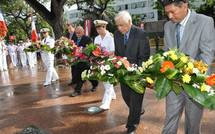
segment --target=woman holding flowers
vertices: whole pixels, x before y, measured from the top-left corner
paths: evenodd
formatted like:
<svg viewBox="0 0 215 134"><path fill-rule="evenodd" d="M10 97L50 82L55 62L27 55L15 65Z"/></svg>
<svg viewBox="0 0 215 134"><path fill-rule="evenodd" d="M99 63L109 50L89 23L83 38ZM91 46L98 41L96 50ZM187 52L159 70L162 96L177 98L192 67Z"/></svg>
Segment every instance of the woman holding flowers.
<svg viewBox="0 0 215 134"><path fill-rule="evenodd" d="M113 55L115 49L114 46L114 41L113 37L110 32L106 30L106 25L109 23L103 20L95 20L94 22L96 29L96 30L99 35L95 38L94 43L95 44L99 45L103 50L103 51L107 51L109 55ZM102 105L100 107L101 109L108 110L110 108L110 104L112 99L116 99L116 95L115 93L113 84L111 84L108 82L103 82L103 83L105 90L104 95L102 101ZM108 67L108 65L103 65L106 66Z"/></svg>
<svg viewBox="0 0 215 134"><path fill-rule="evenodd" d="M163 0L163 3L165 11L170 20L165 24L164 29L164 33L165 47L168 51L168 49L176 48L187 55L188 55L195 60L201 60L205 63L209 65L212 63L214 56L215 36L214 23L212 18L204 15L198 14L192 11L188 7L188 0ZM178 124L184 108L185 110L185 134L200 134L200 124L203 112L203 107L198 103L189 97L187 93L182 91L177 96L175 92L171 91L167 96L166 101L166 117L164 126L162 134L177 134ZM190 73L195 72L197 69L196 65L189 63L185 69L186 74L181 77L183 83L190 83L191 79ZM170 61L164 61L161 69L161 73L165 73L168 69L172 69L177 68L177 64L175 67ZM170 54L171 59L173 62L179 59L174 54ZM191 61L185 61L180 59L186 63ZM203 69L198 69L199 71L203 71ZM171 76L168 78L171 79Z"/></svg>

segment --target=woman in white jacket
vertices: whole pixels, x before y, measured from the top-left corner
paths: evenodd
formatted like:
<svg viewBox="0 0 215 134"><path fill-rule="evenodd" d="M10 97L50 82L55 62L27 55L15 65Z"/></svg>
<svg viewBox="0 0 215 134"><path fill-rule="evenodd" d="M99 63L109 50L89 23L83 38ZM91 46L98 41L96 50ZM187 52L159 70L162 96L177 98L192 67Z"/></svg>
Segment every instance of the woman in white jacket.
<svg viewBox="0 0 215 134"><path fill-rule="evenodd" d="M96 29L96 30L99 35L95 38L94 43L95 44L100 45L101 48L106 50L107 51L111 54L114 54L115 49L114 45L114 41L113 37L110 32L106 30L106 26L108 23L106 21L102 20L95 20L94 22ZM102 101L102 106L101 104L100 108L106 110L110 109L110 104L112 99L116 99L116 95L114 90L114 86L108 82L103 82L103 83L105 90L104 95Z"/></svg>
<svg viewBox="0 0 215 134"><path fill-rule="evenodd" d="M47 71L46 77L44 85L45 87L51 84L51 82L57 81L59 78L59 77L54 67L54 54L53 54L50 52L42 51L41 53L42 59L46 67ZM51 37L49 35L49 30L48 28L44 28L39 32L41 32L44 38L43 39L41 42L41 45L47 45L51 48L53 48L55 43L55 40Z"/></svg>

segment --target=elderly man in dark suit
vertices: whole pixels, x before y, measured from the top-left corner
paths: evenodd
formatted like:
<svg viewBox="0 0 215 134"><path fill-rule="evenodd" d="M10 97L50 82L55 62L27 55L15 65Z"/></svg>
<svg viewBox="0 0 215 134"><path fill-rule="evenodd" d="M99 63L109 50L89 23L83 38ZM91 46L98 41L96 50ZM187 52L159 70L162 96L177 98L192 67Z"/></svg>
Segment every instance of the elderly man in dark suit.
<svg viewBox="0 0 215 134"><path fill-rule="evenodd" d="M146 37L146 34L140 29L133 25L132 24L132 20L130 14L126 11L120 11L115 18L116 26L117 24L118 31L116 31L114 35L115 49L115 55L118 56L127 57L127 58L130 63L134 63L138 65L141 65L143 61L145 61L149 58L150 54L150 49L148 41ZM126 127L127 129L127 133L132 134L130 133L135 133L136 128L139 123L141 114L143 97L143 94L139 94L135 92L129 87L121 82L121 88L122 96L129 109L129 114Z"/></svg>
<svg viewBox="0 0 215 134"><path fill-rule="evenodd" d="M173 48L177 48L181 51L188 55L192 58L196 60L201 60L210 66L214 58L215 40L215 35L214 22L212 18L204 15L195 13L195 12L190 10L188 6L188 0L163 0L164 8L166 13L170 20L165 24L164 29L164 36L165 46L166 50ZM184 91L177 96L174 92L170 92L166 99L166 115L165 124L163 129L162 134L175 134L177 133L179 121L183 111L185 108L185 134L200 134L200 124L203 113L203 107L199 104L191 99L189 97Z"/></svg>
<svg viewBox="0 0 215 134"><path fill-rule="evenodd" d="M76 73L75 77L76 81L74 82L76 82L75 91L69 95L71 96L69 97L74 97L80 95L81 95L81 89L84 82L81 77L81 74L84 70L89 69L89 65L88 64L84 62L81 62L76 65L74 65L76 69L75 68ZM75 42L79 47L83 47L83 48L87 46L85 45L92 43L92 39L91 41L90 37L84 35L84 31L83 27L79 26L75 29L75 32L77 36L77 40L75 40ZM92 85L91 91L93 92L95 91L97 86L98 86L98 81L94 80L90 80L90 81Z"/></svg>

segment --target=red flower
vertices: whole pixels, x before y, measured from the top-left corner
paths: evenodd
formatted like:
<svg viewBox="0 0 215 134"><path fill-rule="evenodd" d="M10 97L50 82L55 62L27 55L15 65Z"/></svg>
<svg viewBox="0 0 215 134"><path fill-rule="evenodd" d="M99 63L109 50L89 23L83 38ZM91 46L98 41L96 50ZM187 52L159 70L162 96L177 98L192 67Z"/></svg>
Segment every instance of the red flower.
<svg viewBox="0 0 215 134"><path fill-rule="evenodd" d="M98 46L92 53L93 55L97 57L101 55L102 53L100 48Z"/></svg>
<svg viewBox="0 0 215 134"><path fill-rule="evenodd" d="M215 84L215 74L213 74L206 79L206 83L211 86L214 86Z"/></svg>
<svg viewBox="0 0 215 134"><path fill-rule="evenodd" d="M164 61L162 64L162 66L160 70L161 74L162 73L166 72L167 69L174 69L175 68L173 63L170 61Z"/></svg>

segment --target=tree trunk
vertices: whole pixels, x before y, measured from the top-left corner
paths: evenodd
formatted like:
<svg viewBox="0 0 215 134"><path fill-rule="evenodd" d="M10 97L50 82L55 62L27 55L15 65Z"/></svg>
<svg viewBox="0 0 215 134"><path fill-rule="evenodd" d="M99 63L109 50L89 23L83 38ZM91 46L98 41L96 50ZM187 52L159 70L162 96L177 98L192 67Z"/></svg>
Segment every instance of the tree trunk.
<svg viewBox="0 0 215 134"><path fill-rule="evenodd" d="M64 5L67 0L51 0L51 11L50 11L44 6L36 0L25 0L39 15L43 17L53 29L54 35L56 40L62 36L63 32L63 11L64 13L63 7Z"/></svg>

